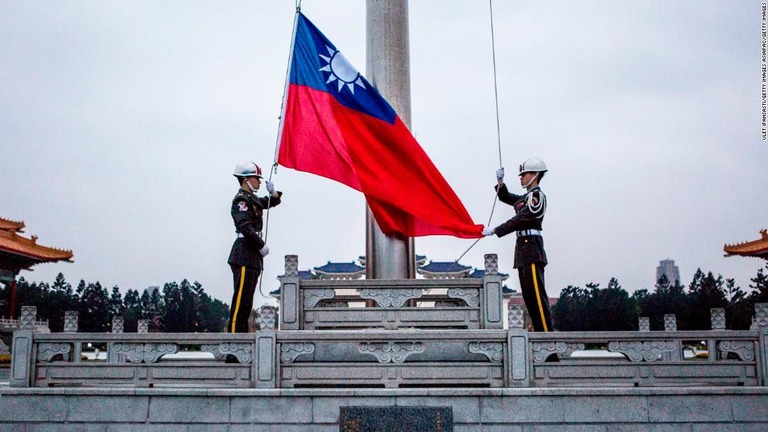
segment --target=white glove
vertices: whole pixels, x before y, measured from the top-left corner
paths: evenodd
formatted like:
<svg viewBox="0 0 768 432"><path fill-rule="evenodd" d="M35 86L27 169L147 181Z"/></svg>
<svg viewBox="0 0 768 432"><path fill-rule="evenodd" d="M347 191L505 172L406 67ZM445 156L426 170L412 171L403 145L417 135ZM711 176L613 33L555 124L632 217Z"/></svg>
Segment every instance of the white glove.
<svg viewBox="0 0 768 432"><path fill-rule="evenodd" d="M270 195L274 195L275 193L274 183L270 181L266 181L266 188Z"/></svg>
<svg viewBox="0 0 768 432"><path fill-rule="evenodd" d="M269 253L269 249L267 245L264 245L262 249L260 249L260 253L263 257L268 255Z"/></svg>
<svg viewBox="0 0 768 432"><path fill-rule="evenodd" d="M496 171L496 175L497 181L498 183L502 183L504 178L504 167L500 168Z"/></svg>
<svg viewBox="0 0 768 432"><path fill-rule="evenodd" d="M484 227L482 234L484 236L490 236L495 234L494 229L490 227Z"/></svg>

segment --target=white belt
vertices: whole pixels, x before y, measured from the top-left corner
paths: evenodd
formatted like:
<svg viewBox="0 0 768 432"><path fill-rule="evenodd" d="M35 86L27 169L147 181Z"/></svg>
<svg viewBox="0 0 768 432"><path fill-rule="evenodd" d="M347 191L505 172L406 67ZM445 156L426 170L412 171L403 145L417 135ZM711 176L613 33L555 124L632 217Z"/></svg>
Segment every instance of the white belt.
<svg viewBox="0 0 768 432"><path fill-rule="evenodd" d="M517 234L518 237L527 236L531 236L536 235L540 236L542 235L540 230L533 229L530 229L526 230L518 231Z"/></svg>
<svg viewBox="0 0 768 432"><path fill-rule="evenodd" d="M244 236L243 234L238 232L237 234L237 238L243 238ZM263 235L259 232L257 232L257 235L260 239L262 236Z"/></svg>

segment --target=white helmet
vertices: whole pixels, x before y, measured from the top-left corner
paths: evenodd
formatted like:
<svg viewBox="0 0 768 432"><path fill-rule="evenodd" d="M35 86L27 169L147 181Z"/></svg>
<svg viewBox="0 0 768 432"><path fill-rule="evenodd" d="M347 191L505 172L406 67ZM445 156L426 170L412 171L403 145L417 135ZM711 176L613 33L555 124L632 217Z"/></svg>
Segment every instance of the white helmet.
<svg viewBox="0 0 768 432"><path fill-rule="evenodd" d="M236 165L233 175L237 177L254 177L262 178L262 172L259 166L252 162L241 162Z"/></svg>
<svg viewBox="0 0 768 432"><path fill-rule="evenodd" d="M534 157L526 160L519 166L519 175L521 175L528 172L543 173L547 172L548 170L544 161L538 158Z"/></svg>

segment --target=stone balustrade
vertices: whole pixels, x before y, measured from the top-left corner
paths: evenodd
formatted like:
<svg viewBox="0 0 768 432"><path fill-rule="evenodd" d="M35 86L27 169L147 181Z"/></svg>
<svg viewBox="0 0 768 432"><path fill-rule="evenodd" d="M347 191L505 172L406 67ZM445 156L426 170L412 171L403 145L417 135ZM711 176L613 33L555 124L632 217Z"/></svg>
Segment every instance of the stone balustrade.
<svg viewBox="0 0 768 432"><path fill-rule="evenodd" d="M712 322L717 329L705 331L661 331L617 332L567 332L529 333L522 329L522 310L518 305L509 308L510 329L402 329L395 331L381 329L320 331L292 330L261 330L254 334L78 333L40 333L28 328L14 332L12 369L10 384L17 387L64 386L179 386L263 388L346 387L480 387L499 388L522 387L616 386L646 387L687 386L765 386L768 373L768 326L762 324L753 330L733 331L721 329L721 310L712 310ZM82 346L103 346L107 353L105 360L83 359ZM274 316L274 310L261 309L262 317ZM224 362L229 354L237 359L237 363Z"/></svg>
<svg viewBox="0 0 768 432"><path fill-rule="evenodd" d="M11 332L20 328L22 321L21 319L13 319L2 317L0 317L0 332ZM49 321L47 320L44 321L33 318L33 326L37 329L48 329L49 325ZM35 315L36 313L36 307L35 309ZM26 326L26 320L25 323Z"/></svg>
<svg viewBox="0 0 768 432"><path fill-rule="evenodd" d="M281 276L280 330L317 330L363 328L381 328L390 330L414 328L503 329L502 277L498 274L497 255L488 253L485 258L485 276L481 279L468 278L431 280L425 279L397 280L300 280L298 276L298 256L292 255L286 256L285 275Z"/></svg>

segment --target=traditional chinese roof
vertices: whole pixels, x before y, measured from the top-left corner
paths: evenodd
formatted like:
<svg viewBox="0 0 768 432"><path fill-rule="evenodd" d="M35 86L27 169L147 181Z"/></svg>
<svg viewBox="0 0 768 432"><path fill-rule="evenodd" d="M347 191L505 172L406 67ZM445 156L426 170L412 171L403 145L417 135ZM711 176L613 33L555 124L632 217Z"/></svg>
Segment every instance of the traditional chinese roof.
<svg viewBox="0 0 768 432"><path fill-rule="evenodd" d="M756 257L768 260L768 230L764 229L760 231L762 237L760 239L736 244L726 244L724 247L725 256L735 256L733 255Z"/></svg>
<svg viewBox="0 0 768 432"><path fill-rule="evenodd" d="M305 280L318 279L319 277L310 270L298 270L298 278L301 280ZM280 299L280 287L269 293L270 296L275 298Z"/></svg>
<svg viewBox="0 0 768 432"><path fill-rule="evenodd" d="M314 267L314 272L321 279L357 279L365 275L365 268L358 265L353 262L347 263L333 263L329 261L327 264L319 267Z"/></svg>
<svg viewBox="0 0 768 432"><path fill-rule="evenodd" d="M7 219L0 217L0 230L5 231L22 232L26 224L22 221L15 221Z"/></svg>
<svg viewBox="0 0 768 432"><path fill-rule="evenodd" d="M447 279L462 278L466 277L470 274L472 267L463 265L456 262L437 262L433 261L428 264L418 268L417 272L428 279Z"/></svg>
<svg viewBox="0 0 768 432"><path fill-rule="evenodd" d="M0 218L0 269L9 270L16 273L20 270L29 270L33 266L41 263L63 261L72 262L73 254L71 250L66 250L49 247L37 244L37 236L25 237L19 234L25 226L23 222L17 222Z"/></svg>
<svg viewBox="0 0 768 432"><path fill-rule="evenodd" d="M298 272L298 276L300 280L305 280L316 279L316 275L310 270L299 270Z"/></svg>
<svg viewBox="0 0 768 432"><path fill-rule="evenodd" d="M503 285L502 288L502 296L505 297L509 297L513 296L517 294L517 291L508 287L505 285Z"/></svg>
<svg viewBox="0 0 768 432"><path fill-rule="evenodd" d="M485 275L485 270L476 269L466 277L482 279ZM502 280L506 280L509 276L509 274L499 272L498 274L502 277Z"/></svg>
<svg viewBox="0 0 768 432"><path fill-rule="evenodd" d="M428 258L424 255L420 255L416 254L415 257L415 263L416 267L422 266L426 263L427 259ZM366 256L360 256L359 255L358 260L363 267L367 266L366 265Z"/></svg>

